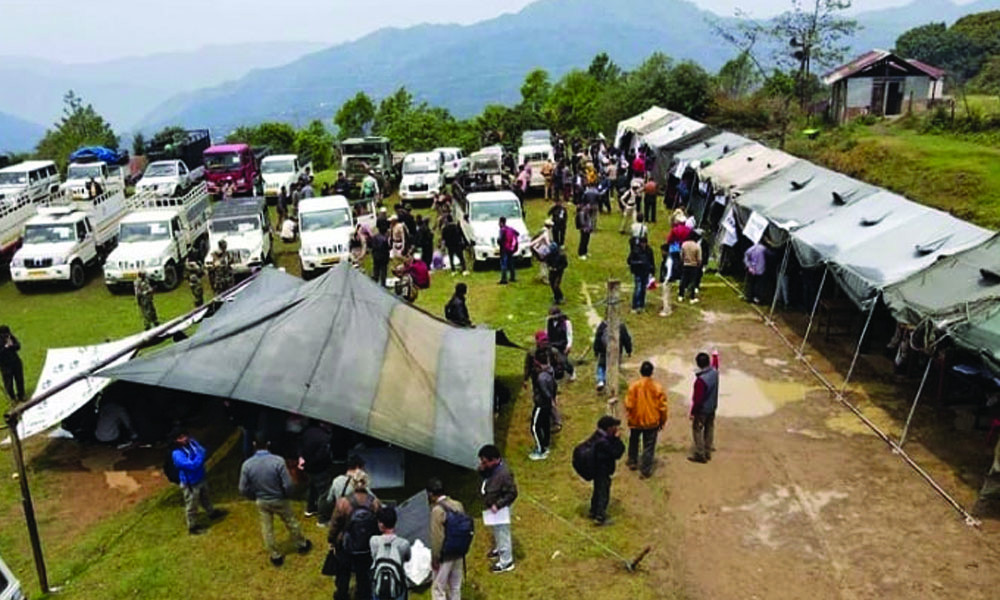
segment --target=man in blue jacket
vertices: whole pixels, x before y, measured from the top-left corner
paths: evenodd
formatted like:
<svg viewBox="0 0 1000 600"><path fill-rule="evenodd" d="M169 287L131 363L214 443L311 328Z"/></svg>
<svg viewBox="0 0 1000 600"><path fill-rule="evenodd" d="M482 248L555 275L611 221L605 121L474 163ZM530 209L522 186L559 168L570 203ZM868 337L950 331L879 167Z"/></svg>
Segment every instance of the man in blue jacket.
<svg viewBox="0 0 1000 600"><path fill-rule="evenodd" d="M187 523L189 534L195 535L203 532L203 528L197 522L199 504L203 507L210 519L214 520L223 516L224 512L214 507L209 497L205 469L206 450L184 430L180 430L174 436L174 449L171 455L173 463L177 470L178 479L182 492L185 506Z"/></svg>

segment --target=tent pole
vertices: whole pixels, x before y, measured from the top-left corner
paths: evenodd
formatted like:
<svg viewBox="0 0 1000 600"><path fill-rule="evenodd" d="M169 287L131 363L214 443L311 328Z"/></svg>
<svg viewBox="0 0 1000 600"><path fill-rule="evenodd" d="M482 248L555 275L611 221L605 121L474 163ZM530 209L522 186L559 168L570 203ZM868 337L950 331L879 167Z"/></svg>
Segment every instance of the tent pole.
<svg viewBox="0 0 1000 600"><path fill-rule="evenodd" d="M919 400L926 383L932 365L934 361L934 355L932 354L928 360L922 379L917 391L902 432L898 445L901 449L905 443L911 423L913 417Z"/></svg>
<svg viewBox="0 0 1000 600"><path fill-rule="evenodd" d="M860 337L850 366L839 394L843 395L845 393L860 354L861 348L868 330L876 307L878 302L879 296L877 295L872 301L872 306L870 310Z"/></svg>
<svg viewBox="0 0 1000 600"><path fill-rule="evenodd" d="M829 267L825 266L824 271L812 309L808 325L800 346L798 352L800 358L803 354L804 350L811 331L818 306L823 290L824 285L829 271Z"/></svg>
<svg viewBox="0 0 1000 600"><path fill-rule="evenodd" d="M44 595L52 591L49 585L45 562L32 499L28 482L20 438L17 431L18 415L12 411L4 417L11 433L13 456L16 464L22 502L22 507L25 515L34 562L41 590Z"/></svg>
<svg viewBox="0 0 1000 600"><path fill-rule="evenodd" d="M620 357L620 346L619 331L620 327L619 300L620 281L616 279L609 279L607 283L607 297L606 316L607 336L606 359L606 378L609 397L608 403L612 416L618 417L620 411L618 405Z"/></svg>
<svg viewBox="0 0 1000 600"><path fill-rule="evenodd" d="M789 258L790 248L790 239L786 244L783 258L777 277L776 284L768 317L768 321L772 318L775 311L780 289L782 286L782 279L785 275Z"/></svg>

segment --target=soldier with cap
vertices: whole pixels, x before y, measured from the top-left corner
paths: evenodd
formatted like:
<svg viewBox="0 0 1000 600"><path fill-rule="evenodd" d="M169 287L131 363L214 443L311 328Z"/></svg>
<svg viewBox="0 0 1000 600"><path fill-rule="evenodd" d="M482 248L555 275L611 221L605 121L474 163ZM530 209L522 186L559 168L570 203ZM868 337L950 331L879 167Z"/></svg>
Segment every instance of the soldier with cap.
<svg viewBox="0 0 1000 600"><path fill-rule="evenodd" d="M227 244L224 239L219 241L217 249L212 252L212 271L211 284L214 292L217 296L229 289L234 284L231 258L227 250Z"/></svg>
<svg viewBox="0 0 1000 600"><path fill-rule="evenodd" d="M205 269L203 263L198 259L196 254L193 251L189 256L186 262L185 267L187 271L188 281L192 295L195 308L200 307L204 304L204 297L203 280L205 273Z"/></svg>
<svg viewBox="0 0 1000 600"><path fill-rule="evenodd" d="M159 325L158 319L153 299L153 289L148 280L145 272L139 270L138 277L134 283L134 291L137 303L142 314L144 325L144 329L148 330Z"/></svg>

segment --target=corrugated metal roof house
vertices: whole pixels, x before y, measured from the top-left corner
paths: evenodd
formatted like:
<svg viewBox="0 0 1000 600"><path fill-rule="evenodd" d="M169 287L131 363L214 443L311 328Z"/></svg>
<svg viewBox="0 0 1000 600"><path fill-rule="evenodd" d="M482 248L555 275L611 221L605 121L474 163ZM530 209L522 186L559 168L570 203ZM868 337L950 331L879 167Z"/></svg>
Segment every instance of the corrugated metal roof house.
<svg viewBox="0 0 1000 600"><path fill-rule="evenodd" d="M942 97L945 71L916 60L902 58L887 50L872 50L837 68L824 76L823 82L831 87L831 116L839 123L843 123L855 117L866 114L881 116L899 115L906 111L925 110L931 102Z"/></svg>

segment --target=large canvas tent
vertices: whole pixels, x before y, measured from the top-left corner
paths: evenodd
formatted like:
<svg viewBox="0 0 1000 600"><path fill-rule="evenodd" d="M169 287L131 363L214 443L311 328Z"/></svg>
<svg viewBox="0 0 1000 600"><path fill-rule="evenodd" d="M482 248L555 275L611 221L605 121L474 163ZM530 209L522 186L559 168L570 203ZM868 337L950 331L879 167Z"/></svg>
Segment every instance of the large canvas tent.
<svg viewBox="0 0 1000 600"><path fill-rule="evenodd" d="M630 118L619 122L616 132L615 143L615 147L621 147L624 138L629 134L643 134L654 130L667 120L672 119L675 114L668 110L657 106L653 106L647 110Z"/></svg>
<svg viewBox="0 0 1000 600"><path fill-rule="evenodd" d="M699 122L678 114L674 119L667 122L659 128L644 135L640 141L649 147L655 157L653 177L661 185L666 185L669 176L675 154L690 147L694 143L710 138L715 134L714 130Z"/></svg>
<svg viewBox="0 0 1000 600"><path fill-rule="evenodd" d="M173 346L99 373L122 380L255 403L328 421L399 446L465 467L474 466L479 446L493 441L492 405L496 332L483 328L457 328L404 303L358 271L343 263L320 278L304 284L277 276L265 277L262 285L288 288L273 295L253 292L256 283L206 323L194 336Z"/></svg>
<svg viewBox="0 0 1000 600"><path fill-rule="evenodd" d="M756 143L748 138L728 132L720 132L707 139L691 143L684 149L676 153L673 158L674 175L678 177L683 174L683 170L689 166L697 169L705 167L740 148Z"/></svg>
<svg viewBox="0 0 1000 600"><path fill-rule="evenodd" d="M799 160L790 154L769 148L760 144L752 144L740 148L714 163L701 171L701 179L710 180L717 191L733 194L738 193L743 187L760 180L791 165Z"/></svg>

